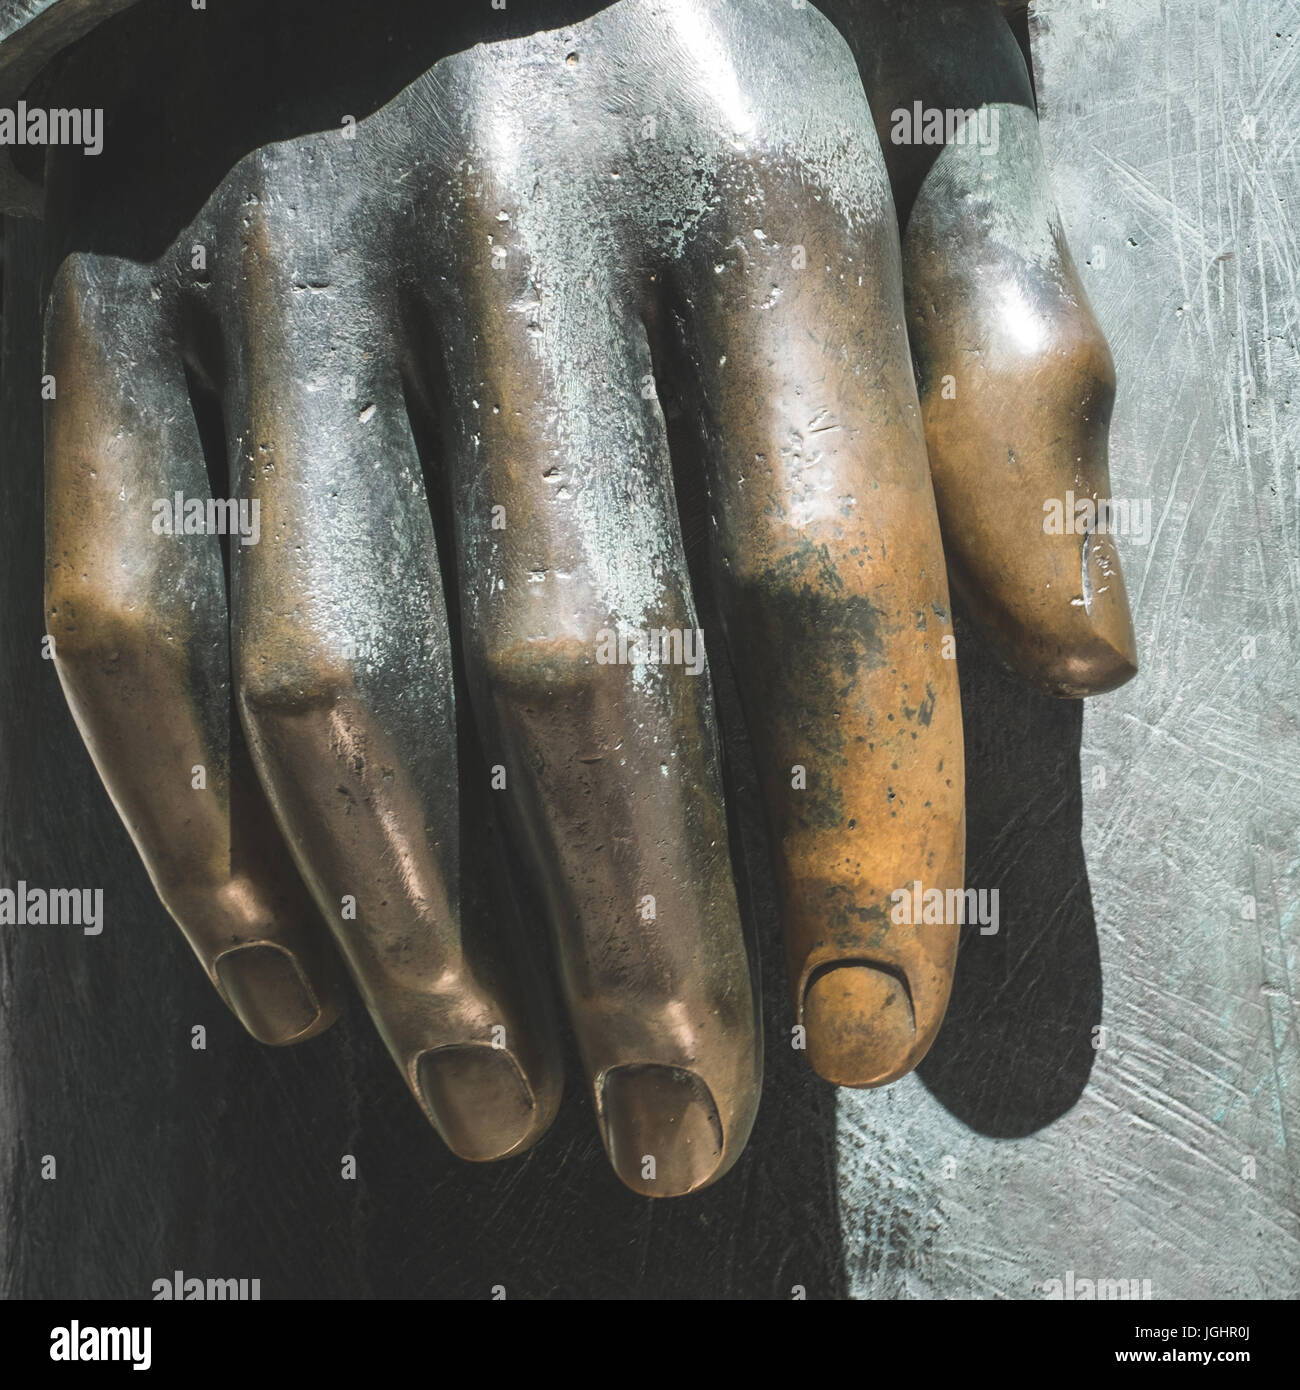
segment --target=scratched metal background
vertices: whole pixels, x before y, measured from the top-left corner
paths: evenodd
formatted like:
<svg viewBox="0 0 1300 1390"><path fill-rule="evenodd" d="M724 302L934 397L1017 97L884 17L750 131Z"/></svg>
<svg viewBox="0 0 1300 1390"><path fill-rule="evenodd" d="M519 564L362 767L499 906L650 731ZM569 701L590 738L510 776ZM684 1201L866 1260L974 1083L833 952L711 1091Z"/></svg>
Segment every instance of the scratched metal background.
<svg viewBox="0 0 1300 1390"><path fill-rule="evenodd" d="M1086 288L1114 349L1120 389L1111 443L1115 495L1153 499L1153 538L1146 548L1120 542L1144 665L1136 682L1084 707L1080 755L1082 807L1072 804L1068 747L1060 781L1043 778L1019 817L973 814L971 883L1003 885L1003 933L966 942L951 1033L923 1073L881 1093L841 1095L838 1120L842 1217L852 1291L860 1296L1038 1297L1043 1280L1076 1276L1150 1279L1154 1297L1295 1297L1300 1280L1295 1142L1300 1141L1296 1008L1300 907L1300 481L1297 445L1300 183L1299 5L1281 0L1039 0L1031 23L1036 89L1054 187ZM1005 768L1042 713L1032 701L1024 728L980 737L972 779ZM1080 832L1092 909L1076 861L1063 869L1039 849L1044 834ZM1040 1021L1035 995L1061 1000L1066 1036ZM991 673L966 689L967 721L983 720L970 696L1004 692ZM1048 874L1069 918L1034 886L1033 875ZM1095 930L1101 976L1082 941ZM1096 1022L1107 1044L1089 1057Z"/></svg>
<svg viewBox="0 0 1300 1390"><path fill-rule="evenodd" d="M1296 685L1300 540L1297 536L1297 5L1280 0L1040 0L1033 21L1035 76L1055 188L1087 287L1115 350L1121 388L1112 443L1116 495L1154 499L1152 543L1123 549L1144 662L1137 682L1085 707L1031 696L963 641L972 884L1001 890L1001 932L965 941L950 1020L920 1075L879 1093L832 1095L789 1051L780 989L768 987L768 1085L751 1149L727 1181L697 1198L657 1205L631 1197L608 1172L584 1100L571 1089L554 1132L523 1162L473 1171L449 1158L418 1116L359 1008L309 1048L270 1053L239 1034L161 911L79 744L40 646L41 529L36 339L40 242L32 223L8 222L0 394L0 882L109 884L110 928L92 942L69 933L0 933L0 1289L11 1296L140 1297L176 1267L201 1276L262 1278L263 1297L483 1296L498 1282L513 1296L772 1297L907 1296L1035 1298L1048 1278L1149 1278L1155 1296L1294 1297L1300 1268L1295 1165L1287 1138L1297 1128L1294 946L1300 891L1300 734ZM736 797L769 981L781 975L751 784ZM340 1182L339 1156L358 1155L358 1182ZM192 1023L208 1025L208 1052L189 1051ZM58 1156L58 1181L39 1180L44 1153Z"/></svg>

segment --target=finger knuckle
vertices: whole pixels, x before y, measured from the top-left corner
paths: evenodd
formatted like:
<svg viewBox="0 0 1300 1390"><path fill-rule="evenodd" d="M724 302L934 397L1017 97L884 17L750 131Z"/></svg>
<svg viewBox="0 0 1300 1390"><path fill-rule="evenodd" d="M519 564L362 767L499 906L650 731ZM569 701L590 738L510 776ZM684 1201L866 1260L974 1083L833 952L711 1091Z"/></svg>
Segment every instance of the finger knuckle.
<svg viewBox="0 0 1300 1390"><path fill-rule="evenodd" d="M356 663L341 656L327 656L318 649L313 655L300 651L290 653L277 649L266 649L253 643L237 647L235 677L236 692L243 711L255 724L278 717L299 715L330 708L356 688Z"/></svg>
<svg viewBox="0 0 1300 1390"><path fill-rule="evenodd" d="M470 653L479 674L494 698L508 706L530 701L548 693L593 691L608 681L609 668L597 663L594 637L577 633L558 624L543 628L543 634L523 637L504 631L487 632L472 643Z"/></svg>

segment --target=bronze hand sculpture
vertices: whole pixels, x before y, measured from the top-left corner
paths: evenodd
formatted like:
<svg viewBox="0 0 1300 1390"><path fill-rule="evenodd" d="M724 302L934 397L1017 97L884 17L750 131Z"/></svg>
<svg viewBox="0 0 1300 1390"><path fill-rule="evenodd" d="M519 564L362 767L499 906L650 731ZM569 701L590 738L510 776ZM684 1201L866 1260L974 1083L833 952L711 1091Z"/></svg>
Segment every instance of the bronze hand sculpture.
<svg viewBox="0 0 1300 1390"><path fill-rule="evenodd" d="M415 1097L454 1152L478 1160L522 1152L547 1129L562 1086L538 927L545 920L605 1146L622 1181L650 1197L701 1189L732 1166L752 1128L762 1078L755 985L733 881L719 740L677 512L674 467L699 470L709 494L711 570L727 649L735 666L766 805L793 990L793 1040L829 1082L881 1086L914 1068L940 1028L951 982L958 922L901 920L893 906L914 884L946 895L964 886L963 753L947 574L1004 658L1045 689L1074 696L1109 689L1135 672L1133 632L1111 537L1046 532L1043 503L1067 493L1103 500L1113 372L1051 207L1021 52L992 0L790 5L786 0L641 0L441 21L400 0L369 6L364 37L287 3L272 22L244 3L202 16L141 0L51 64L33 96L106 112L102 155L52 148L47 163L47 606L60 677L93 758L165 902L225 999L257 1039L295 1043L328 1027L340 1002L340 955ZM895 143L892 113L917 103L943 111L997 111L999 142ZM142 92L119 55L166 52L158 86ZM683 409L690 444L671 457L661 389ZM391 70L397 53L415 69L388 88L354 79Z"/></svg>

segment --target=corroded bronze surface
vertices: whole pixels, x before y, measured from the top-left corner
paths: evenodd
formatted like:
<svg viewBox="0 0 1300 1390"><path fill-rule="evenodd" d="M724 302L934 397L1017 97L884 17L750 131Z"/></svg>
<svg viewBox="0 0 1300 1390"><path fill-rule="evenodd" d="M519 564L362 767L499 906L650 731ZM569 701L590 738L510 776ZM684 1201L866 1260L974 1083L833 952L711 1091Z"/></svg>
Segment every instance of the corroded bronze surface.
<svg viewBox="0 0 1300 1390"><path fill-rule="evenodd" d="M432 35L423 6L384 0L361 35L305 11L250 56L243 4L206 15L197 46L188 14L147 1L93 33L50 74L50 99L106 108L104 155L54 150L48 168L48 618L64 686L93 757L163 896L226 1001L259 1039L289 1043L321 1031L336 1012L340 955L415 1098L455 1152L479 1160L522 1152L550 1123L562 1086L539 929L544 920L604 1142L623 1182L650 1197L692 1192L726 1173L749 1137L762 1080L756 991L733 878L718 732L682 540L659 381L675 380L710 497L710 558L726 644L737 674L768 812L793 991L792 1040L830 1082L880 1086L916 1066L941 1026L959 925L898 912L913 887L946 895L963 886L963 750L947 571L1007 658L1048 689L1081 695L1133 673L1133 632L1109 537L1046 534L1042 504L1065 489L1104 498L1110 359L1074 276L1045 185L1021 55L993 5L845 5L826 15L777 0L621 3L467 18ZM915 96L931 105L1005 111L998 153L891 145L890 111ZM246 503L244 535L158 526L211 493ZM527 865L522 909L498 821ZM120 75L144 65L163 76L146 96Z"/></svg>

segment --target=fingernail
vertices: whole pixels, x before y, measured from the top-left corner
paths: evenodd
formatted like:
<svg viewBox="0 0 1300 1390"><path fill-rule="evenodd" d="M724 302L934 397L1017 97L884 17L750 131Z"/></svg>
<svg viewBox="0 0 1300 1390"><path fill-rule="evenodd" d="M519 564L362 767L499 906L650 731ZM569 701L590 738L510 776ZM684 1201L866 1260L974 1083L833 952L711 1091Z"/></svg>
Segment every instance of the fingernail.
<svg viewBox="0 0 1300 1390"><path fill-rule="evenodd" d="M825 968L813 976L805 991L802 1019L805 1027L808 1061L822 1078L837 1085L860 1087L883 1085L906 1073L920 1058L912 1056L916 1041L915 1019L906 986L894 974L865 963L854 962Z"/></svg>
<svg viewBox="0 0 1300 1390"><path fill-rule="evenodd" d="M292 955L277 947L265 944L254 944L227 951L215 963L216 975L224 995L245 1028L260 1043L282 1045L295 1041L320 1019L321 1008Z"/></svg>
<svg viewBox="0 0 1300 1390"><path fill-rule="evenodd" d="M634 1064L613 1068L603 1079L601 1107L607 1150L615 1171L625 1184L642 1195L657 1197L681 1195L702 1187L718 1169L723 1153L722 1125L712 1095L703 1081L691 1071L659 1064Z"/></svg>
<svg viewBox="0 0 1300 1390"><path fill-rule="evenodd" d="M417 1066L418 1085L435 1125L448 1147L460 1158L470 1161L487 1161L502 1158L531 1141L536 1113L535 1099L512 1055L507 1051L478 1044L444 1046L421 1054Z"/></svg>

